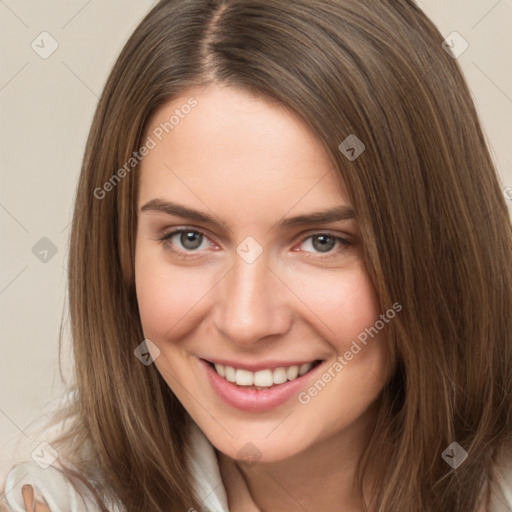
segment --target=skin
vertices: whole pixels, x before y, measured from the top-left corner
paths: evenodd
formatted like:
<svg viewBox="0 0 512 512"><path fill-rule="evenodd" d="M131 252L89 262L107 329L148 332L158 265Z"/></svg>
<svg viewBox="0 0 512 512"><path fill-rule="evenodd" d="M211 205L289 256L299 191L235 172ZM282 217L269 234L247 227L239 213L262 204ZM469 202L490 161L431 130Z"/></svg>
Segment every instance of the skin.
<svg viewBox="0 0 512 512"><path fill-rule="evenodd" d="M51 512L49 508L46 504L39 501L35 499L35 495L34 490L32 486L27 484L23 486L22 491L22 495L25 507L27 512Z"/></svg>
<svg viewBox="0 0 512 512"><path fill-rule="evenodd" d="M160 108L149 121L146 137L193 96L199 104L143 158L140 169L139 212L135 259L137 296L144 333L161 351L154 363L167 383L216 449L231 511L316 510L360 510L360 504L352 486L355 465L364 447L374 419L374 404L391 372L384 328L306 406L294 398L269 412L244 412L226 404L212 389L198 358L220 357L247 362L275 359L286 361L323 359L328 369L366 327L373 326L381 313L378 300L363 260L356 219L350 219L276 229L276 222L288 217L351 204L325 148L296 114L277 102L249 95L232 88L214 86L192 89ZM213 215L219 222L218 227L157 211L141 211L142 206L154 198L172 201ZM185 247L179 233L165 243L158 239L183 226L206 234L198 248ZM250 235L264 251L250 264L237 254L236 247ZM257 465L244 461L237 452L249 442L260 450ZM332 239L327 252L322 252L321 235L325 233L351 241L349 246Z"/></svg>

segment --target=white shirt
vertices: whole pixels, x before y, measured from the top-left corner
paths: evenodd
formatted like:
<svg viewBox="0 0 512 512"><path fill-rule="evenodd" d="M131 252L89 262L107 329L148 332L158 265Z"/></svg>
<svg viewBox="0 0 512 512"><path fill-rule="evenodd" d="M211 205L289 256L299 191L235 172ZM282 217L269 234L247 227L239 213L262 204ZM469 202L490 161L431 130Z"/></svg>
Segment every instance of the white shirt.
<svg viewBox="0 0 512 512"><path fill-rule="evenodd" d="M99 508L95 504L94 500L88 490L83 490L84 498L57 468L57 461L45 468L41 467L37 462L31 460L17 464L11 468L7 475L5 483L5 495L8 507L8 512L26 512L22 494L22 487L28 483L33 487L35 499L40 501L43 497L51 512L99 512ZM202 500L205 512L229 512L225 490L220 473L216 455L212 445L196 424L192 422L192 451L189 456L194 482L198 497ZM124 512L124 507L118 503L108 503L109 511L114 512Z"/></svg>
<svg viewBox="0 0 512 512"><path fill-rule="evenodd" d="M52 512L100 512L89 495L83 498L64 476L58 470L51 466L44 469L33 461L17 464L7 473L5 493L9 512L25 512L21 489L23 485L28 484L33 486L36 499L43 497ZM229 512L225 488L223 484L217 459L213 446L196 424L192 422L192 452L189 454L195 487L198 495L204 505L204 510L208 512ZM502 495L494 496L492 508L489 512L512 512L512 460L509 464L499 468L499 488ZM123 512L125 507L111 502L108 509L112 512Z"/></svg>

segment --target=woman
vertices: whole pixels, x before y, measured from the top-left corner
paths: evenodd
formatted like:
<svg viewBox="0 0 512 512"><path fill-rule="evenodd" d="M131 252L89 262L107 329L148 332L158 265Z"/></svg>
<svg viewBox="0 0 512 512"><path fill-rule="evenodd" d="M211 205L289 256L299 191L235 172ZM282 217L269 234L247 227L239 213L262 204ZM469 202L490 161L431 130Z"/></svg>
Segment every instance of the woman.
<svg viewBox="0 0 512 512"><path fill-rule="evenodd" d="M33 501L52 510L92 510L97 498L99 510L154 511L172 510L243 511L269 510L356 511L500 511L512 508L512 276L510 265L512 238L505 202L468 90L455 59L441 47L442 36L412 1L299 0L285 4L276 0L160 1L135 30L114 66L98 106L86 148L71 233L69 290L77 391L55 420L72 419L63 435L46 447L47 470L34 463L19 464L8 475L6 494L12 510L25 510Z"/></svg>

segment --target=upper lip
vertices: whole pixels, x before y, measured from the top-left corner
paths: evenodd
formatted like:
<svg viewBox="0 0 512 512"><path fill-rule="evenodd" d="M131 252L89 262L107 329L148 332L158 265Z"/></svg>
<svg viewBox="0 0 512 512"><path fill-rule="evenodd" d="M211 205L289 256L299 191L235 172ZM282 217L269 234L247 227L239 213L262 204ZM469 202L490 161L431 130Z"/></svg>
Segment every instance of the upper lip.
<svg viewBox="0 0 512 512"><path fill-rule="evenodd" d="M313 363L320 360L312 358L307 360L287 361L268 360L264 362L254 363L247 363L232 361L225 359L214 358L216 359L204 359L205 361L216 364L220 364L224 366L230 366L239 369L243 369L254 372L266 369L274 369L280 367L300 366L306 363Z"/></svg>

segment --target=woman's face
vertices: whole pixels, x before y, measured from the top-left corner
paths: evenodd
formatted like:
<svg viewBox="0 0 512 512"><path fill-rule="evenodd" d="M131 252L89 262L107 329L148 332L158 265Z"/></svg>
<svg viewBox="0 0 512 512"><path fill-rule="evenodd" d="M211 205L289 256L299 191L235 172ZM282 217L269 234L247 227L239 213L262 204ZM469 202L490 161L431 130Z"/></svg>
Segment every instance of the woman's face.
<svg viewBox="0 0 512 512"><path fill-rule="evenodd" d="M350 203L326 152L301 119L279 104L263 100L231 88L211 87L192 90L164 106L152 117L146 134L148 151L140 166L139 218L136 247L136 291L144 334L160 351L154 362L165 381L212 443L218 450L235 459L258 458L261 462L282 460L329 438L357 428L389 377L389 359L382 326L393 317L380 311L377 298L363 261L357 226Z"/></svg>

